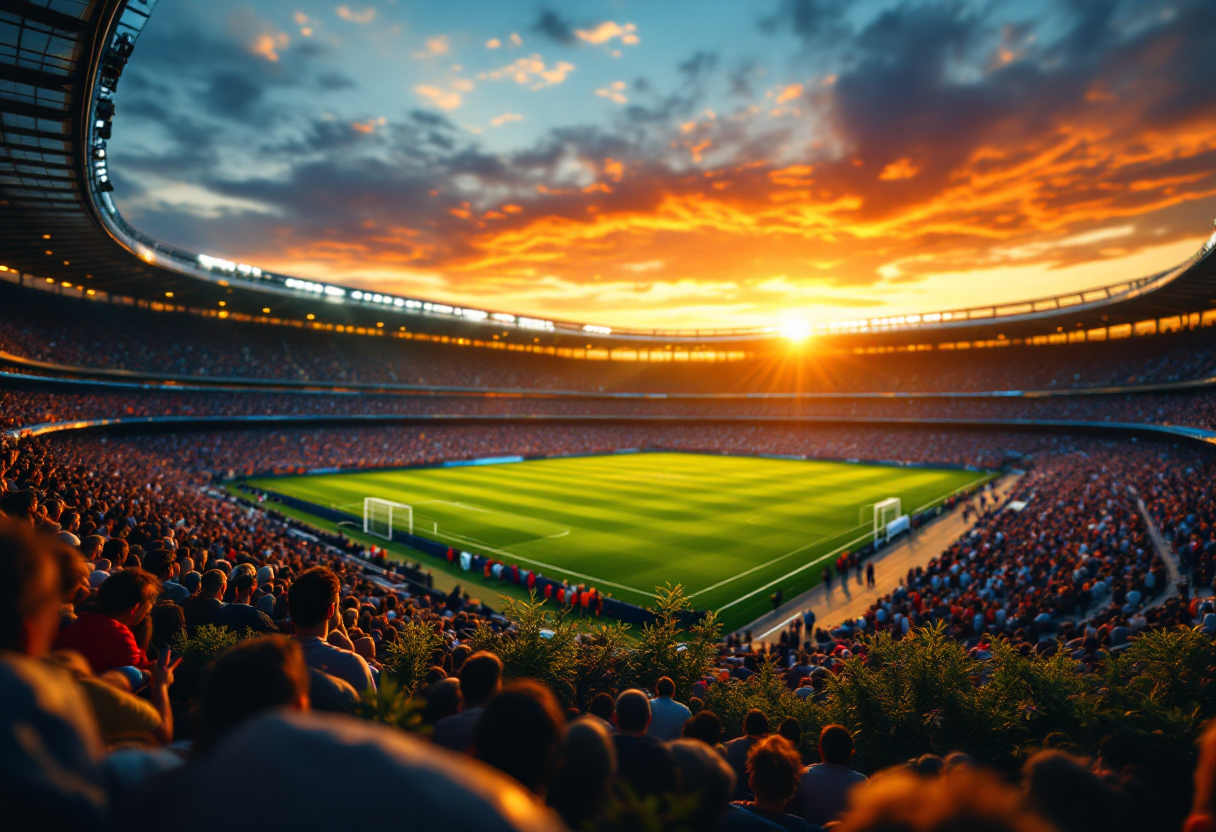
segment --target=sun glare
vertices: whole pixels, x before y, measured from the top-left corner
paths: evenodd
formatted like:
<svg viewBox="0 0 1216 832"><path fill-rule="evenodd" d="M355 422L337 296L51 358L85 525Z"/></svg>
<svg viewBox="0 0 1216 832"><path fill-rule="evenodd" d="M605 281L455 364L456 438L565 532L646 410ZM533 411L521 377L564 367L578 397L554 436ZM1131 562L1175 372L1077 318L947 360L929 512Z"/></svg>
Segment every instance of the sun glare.
<svg viewBox="0 0 1216 832"><path fill-rule="evenodd" d="M811 335L812 329L808 322L801 320L790 320L782 323L781 332L784 337L794 343L800 343L804 341Z"/></svg>

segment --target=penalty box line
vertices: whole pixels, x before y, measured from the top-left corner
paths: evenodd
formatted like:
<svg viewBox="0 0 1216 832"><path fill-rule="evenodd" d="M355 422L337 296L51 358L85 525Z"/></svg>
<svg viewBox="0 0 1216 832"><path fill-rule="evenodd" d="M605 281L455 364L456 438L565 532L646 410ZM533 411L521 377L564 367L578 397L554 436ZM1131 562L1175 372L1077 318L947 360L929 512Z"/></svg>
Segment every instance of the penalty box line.
<svg viewBox="0 0 1216 832"><path fill-rule="evenodd" d="M760 587L721 607L716 611L719 613L771 588L793 576L832 557L854 545L872 536L872 532L860 536L790 572Z"/></svg>
<svg viewBox="0 0 1216 832"><path fill-rule="evenodd" d="M593 582L598 585L602 585L632 592L647 598L655 598L654 594L650 593L625 585L603 579L544 562L528 558L506 550L479 543L477 547L510 559L551 570ZM436 535L458 542L467 542L467 538L463 540L459 537L440 532Z"/></svg>
<svg viewBox="0 0 1216 832"><path fill-rule="evenodd" d="M812 547L870 525L871 524L859 524L859 525L822 538L817 539L764 563L753 567L721 581L711 586L691 594L687 597L692 598L721 587L760 570L764 569L800 553Z"/></svg>
<svg viewBox="0 0 1216 832"><path fill-rule="evenodd" d="M626 585L582 573L544 562L528 558L506 550L497 548L481 542L474 542L474 546L514 560L552 570L598 584L632 592L646 598L654 598L656 595ZM460 543L468 544L471 539L458 535L453 535L441 532L431 532L436 536ZM362 505L359 503L352 503L345 506ZM446 501L425 501L429 502L448 502ZM515 516L526 517L525 515L513 515Z"/></svg>

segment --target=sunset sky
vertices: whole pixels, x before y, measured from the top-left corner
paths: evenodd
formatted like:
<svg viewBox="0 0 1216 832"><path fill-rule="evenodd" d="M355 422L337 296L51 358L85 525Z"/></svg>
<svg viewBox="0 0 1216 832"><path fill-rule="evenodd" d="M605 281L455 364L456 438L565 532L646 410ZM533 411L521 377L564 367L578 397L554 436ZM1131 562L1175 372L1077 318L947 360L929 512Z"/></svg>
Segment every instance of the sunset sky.
<svg viewBox="0 0 1216 832"><path fill-rule="evenodd" d="M501 310L623 326L739 326L931 311L1060 293L1154 273L1197 250L1216 218L1216 10L1210 0L1034 0L924 3L877 0L566 0L560 3L386 0L331 3L284 0L160 0L119 86L110 157L117 205L135 226L172 244L290 274Z"/></svg>

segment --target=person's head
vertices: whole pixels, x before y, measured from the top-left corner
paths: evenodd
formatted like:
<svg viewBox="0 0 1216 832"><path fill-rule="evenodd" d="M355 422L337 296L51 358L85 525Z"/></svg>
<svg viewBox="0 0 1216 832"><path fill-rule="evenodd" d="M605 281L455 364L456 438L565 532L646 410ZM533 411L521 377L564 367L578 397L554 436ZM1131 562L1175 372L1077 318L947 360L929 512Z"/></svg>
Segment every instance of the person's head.
<svg viewBox="0 0 1216 832"><path fill-rule="evenodd" d="M0 512L12 519L29 523L34 523L39 509L39 503L36 493L28 488L19 491L10 493L0 498Z"/></svg>
<svg viewBox="0 0 1216 832"><path fill-rule="evenodd" d="M162 588L161 581L153 575L138 568L130 568L113 574L104 581L99 590L97 601L98 612L105 614L131 627L143 621L151 609Z"/></svg>
<svg viewBox="0 0 1216 832"><path fill-rule="evenodd" d="M256 714L275 708L285 707L300 710L308 710L310 678L299 643L284 636L274 635L248 639L227 650L216 659L203 677L199 695L196 719L195 747L201 754L213 747L229 731Z"/></svg>
<svg viewBox="0 0 1216 832"><path fill-rule="evenodd" d="M433 723L445 717L453 715L459 712L461 704L461 693L458 679L449 677L436 682L428 687L425 692L425 707L423 715L426 722Z"/></svg>
<svg viewBox="0 0 1216 832"><path fill-rule="evenodd" d="M176 561L176 556L172 551L165 549L157 549L148 553L143 562L143 568L163 581L171 579L174 574L174 565Z"/></svg>
<svg viewBox="0 0 1216 832"><path fill-rule="evenodd" d="M673 680L665 676L659 679L655 685L655 690L658 697L670 697L674 696L675 690L675 686Z"/></svg>
<svg viewBox="0 0 1216 832"><path fill-rule="evenodd" d="M566 725L562 742L561 762L551 780L547 796L547 803L557 811L572 829L581 828L600 814L607 800L608 790L616 769L616 754L609 730L600 719L580 717Z"/></svg>
<svg viewBox="0 0 1216 832"><path fill-rule="evenodd" d="M1121 773L1126 766L1137 763L1142 757L1142 749L1136 735L1125 731L1109 734L1100 742L1097 765L1099 769L1116 773Z"/></svg>
<svg viewBox="0 0 1216 832"><path fill-rule="evenodd" d="M649 700L641 690L635 689L629 689L618 695L614 705L614 721L620 733L630 735L639 735L644 734L651 720L651 710Z"/></svg>
<svg viewBox="0 0 1216 832"><path fill-rule="evenodd" d="M481 707L501 689L502 662L494 653L487 651L479 651L468 658L461 667L459 678L464 710Z"/></svg>
<svg viewBox="0 0 1216 832"><path fill-rule="evenodd" d="M114 569L118 569L122 568L127 558L129 551L129 544L124 538L111 538L105 541L102 551L102 557L109 561Z"/></svg>
<svg viewBox="0 0 1216 832"><path fill-rule="evenodd" d="M48 652L57 634L59 623L59 608L63 595L60 560L55 553L56 544L33 531L32 526L0 516L0 649L40 657Z"/></svg>
<svg viewBox="0 0 1216 832"><path fill-rule="evenodd" d="M1183 828L1183 832L1216 832L1216 720L1211 720L1199 743L1199 757L1195 771L1194 794L1192 809Z"/></svg>
<svg viewBox="0 0 1216 832"><path fill-rule="evenodd" d="M802 768L798 751L782 736L770 736L752 746L747 758L746 766L750 785L758 803L782 807L794 793L797 788Z"/></svg>
<svg viewBox="0 0 1216 832"><path fill-rule="evenodd" d="M543 796L558 762L561 736L565 721L561 709L552 693L544 686L532 680L520 680L506 685L486 706L477 723L474 744L476 758L508 774L534 793Z"/></svg>
<svg viewBox="0 0 1216 832"><path fill-rule="evenodd" d="M213 569L206 572L202 577L200 583L200 594L207 598L221 599L226 591L227 580L225 574L221 571L217 569Z"/></svg>
<svg viewBox="0 0 1216 832"><path fill-rule="evenodd" d="M1057 750L1038 751L1029 758L1023 767L1023 788L1028 804L1056 826L1060 832L1098 832L1118 825L1113 811L1115 795L1108 785L1091 771L1084 761Z"/></svg>
<svg viewBox="0 0 1216 832"><path fill-rule="evenodd" d="M688 738L668 743L678 774L680 796L696 798L690 824L693 829L718 829L721 823L721 819L735 790L736 779L733 771L722 755L703 743Z"/></svg>
<svg viewBox="0 0 1216 832"><path fill-rule="evenodd" d="M170 601L162 601L154 605L150 614L151 618L153 643L159 648L172 646L175 636L185 630L185 618L183 608Z"/></svg>
<svg viewBox="0 0 1216 832"><path fill-rule="evenodd" d="M87 560L96 560L101 556L105 542L103 538L97 535L86 535L81 541L79 549L83 557Z"/></svg>
<svg viewBox="0 0 1216 832"><path fill-rule="evenodd" d="M683 730L683 737L692 740L698 740L711 747L717 746L721 742L722 732L721 720L711 711L702 710L684 723Z"/></svg>
<svg viewBox="0 0 1216 832"><path fill-rule="evenodd" d="M605 692L601 692L594 695L587 709L587 713L598 717L611 724L613 720L614 701L611 695Z"/></svg>
<svg viewBox="0 0 1216 832"><path fill-rule="evenodd" d="M786 739L795 748L799 748L801 741L801 728L796 718L787 715L781 722L778 727L778 735Z"/></svg>
<svg viewBox="0 0 1216 832"><path fill-rule="evenodd" d="M190 592L192 596L196 595L200 592L202 575L196 571L189 571L181 576L181 584Z"/></svg>
<svg viewBox="0 0 1216 832"><path fill-rule="evenodd" d="M235 577L233 581L233 587L237 600L243 603L247 603L250 599L253 591L257 585L257 581L255 577L246 572L242 572Z"/></svg>
<svg viewBox="0 0 1216 832"><path fill-rule="evenodd" d="M818 747L821 760L825 763L839 765L847 765L853 755L854 749L853 737L846 727L836 724L832 724L823 727L820 733Z"/></svg>
<svg viewBox="0 0 1216 832"><path fill-rule="evenodd" d="M337 576L328 567L318 566L304 571L292 584L288 592L288 606L292 619L298 626L311 628L323 624L333 616L337 605L341 586Z"/></svg>
<svg viewBox="0 0 1216 832"><path fill-rule="evenodd" d="M743 728L745 736L754 737L765 737L770 731L770 727L768 719L764 712L755 708L751 708L745 715L743 722Z"/></svg>
<svg viewBox="0 0 1216 832"><path fill-rule="evenodd" d="M862 789L855 789L850 795L850 806L836 828L839 832L943 832L1052 832L1051 825L1024 807L1017 793L991 775L969 770L959 770L928 781L909 772L895 772L876 779Z"/></svg>

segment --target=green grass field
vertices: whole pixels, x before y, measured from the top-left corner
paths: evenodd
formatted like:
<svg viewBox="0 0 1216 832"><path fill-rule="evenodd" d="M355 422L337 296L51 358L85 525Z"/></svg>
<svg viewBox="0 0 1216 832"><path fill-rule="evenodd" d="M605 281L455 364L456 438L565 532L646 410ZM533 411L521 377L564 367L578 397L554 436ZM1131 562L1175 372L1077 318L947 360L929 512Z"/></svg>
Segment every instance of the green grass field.
<svg viewBox="0 0 1216 832"><path fill-rule="evenodd" d="M921 509L988 476L978 472L806 461L667 453L642 453L554 459L482 466L378 471L251 480L249 484L348 512L361 523L364 497L377 497L414 506L414 534L536 570L550 577L591 584L623 600L646 605L656 585L682 583L696 608L718 610L727 629L742 627L772 607L768 597L779 587L788 599L819 582L823 562L834 559L841 550L865 544L872 526L863 509L884 498L900 497L905 512Z"/></svg>

